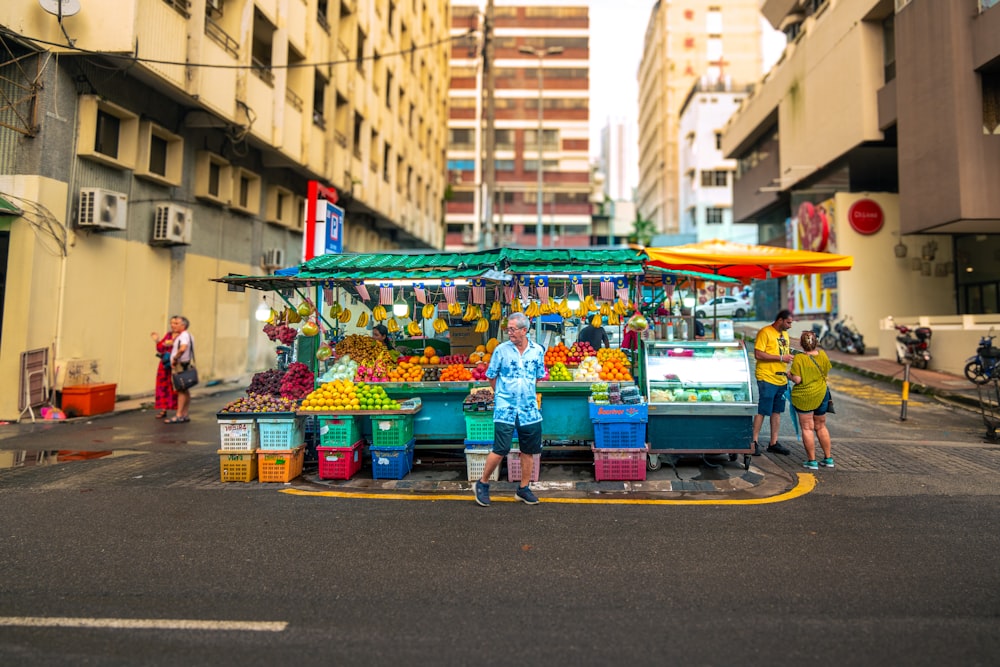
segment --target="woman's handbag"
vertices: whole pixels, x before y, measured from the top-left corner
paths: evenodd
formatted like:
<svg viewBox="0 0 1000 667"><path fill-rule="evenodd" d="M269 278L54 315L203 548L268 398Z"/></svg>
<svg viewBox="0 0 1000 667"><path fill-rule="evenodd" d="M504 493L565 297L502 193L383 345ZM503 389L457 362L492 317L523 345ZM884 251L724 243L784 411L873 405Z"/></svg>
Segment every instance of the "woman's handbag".
<svg viewBox="0 0 1000 667"><path fill-rule="evenodd" d="M178 391L185 391L198 384L199 380L198 374L195 365L195 356L193 346L193 337L191 340L191 360L186 369L179 371L172 372L171 378L174 388Z"/></svg>

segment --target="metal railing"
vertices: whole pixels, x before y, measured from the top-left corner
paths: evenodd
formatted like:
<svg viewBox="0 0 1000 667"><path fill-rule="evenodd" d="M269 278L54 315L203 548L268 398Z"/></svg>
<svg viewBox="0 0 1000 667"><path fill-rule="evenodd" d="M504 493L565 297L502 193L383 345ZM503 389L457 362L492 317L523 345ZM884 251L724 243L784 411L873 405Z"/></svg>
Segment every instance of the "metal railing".
<svg viewBox="0 0 1000 667"><path fill-rule="evenodd" d="M224 29L210 17L206 15L205 22L205 32L207 36L221 46L224 50L235 58L239 58L239 52L240 44L226 33Z"/></svg>

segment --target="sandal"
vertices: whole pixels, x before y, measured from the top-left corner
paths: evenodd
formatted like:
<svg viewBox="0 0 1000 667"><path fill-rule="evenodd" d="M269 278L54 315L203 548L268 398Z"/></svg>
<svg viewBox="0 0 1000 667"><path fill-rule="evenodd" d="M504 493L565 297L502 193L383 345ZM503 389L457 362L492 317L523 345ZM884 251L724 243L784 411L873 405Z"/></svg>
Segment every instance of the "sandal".
<svg viewBox="0 0 1000 667"><path fill-rule="evenodd" d="M164 420L164 424L172 424L185 423L190 422L190 417L178 417L176 416L169 419Z"/></svg>
<svg viewBox="0 0 1000 667"><path fill-rule="evenodd" d="M167 411L165 410L161 410L161 411L155 414L153 418L160 419L164 419L167 415Z"/></svg>

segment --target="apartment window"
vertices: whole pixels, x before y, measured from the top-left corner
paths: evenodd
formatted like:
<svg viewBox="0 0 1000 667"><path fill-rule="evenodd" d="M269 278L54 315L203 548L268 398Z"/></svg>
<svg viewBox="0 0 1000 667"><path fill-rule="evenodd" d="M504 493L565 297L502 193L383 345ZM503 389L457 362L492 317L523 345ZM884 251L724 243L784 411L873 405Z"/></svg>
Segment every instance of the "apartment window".
<svg viewBox="0 0 1000 667"><path fill-rule="evenodd" d="M896 74L895 49L894 14L890 14L882 23L883 43L884 78L885 84L893 80Z"/></svg>
<svg viewBox="0 0 1000 667"><path fill-rule="evenodd" d="M980 75L981 79L983 106L983 130L984 134L1000 134L1000 75L996 74L988 74L984 72Z"/></svg>
<svg viewBox="0 0 1000 667"><path fill-rule="evenodd" d="M234 210L252 215L260 214L261 180L257 174L242 168L236 168L234 175L235 203L230 206Z"/></svg>
<svg viewBox="0 0 1000 667"><path fill-rule="evenodd" d="M93 95L83 95L79 100L78 154L117 168L131 169L135 167L136 161L139 130L139 122L137 116L118 106L105 102Z"/></svg>
<svg viewBox="0 0 1000 667"><path fill-rule="evenodd" d="M706 224L722 224L723 220L723 209L716 207L708 207L706 210Z"/></svg>
<svg viewBox="0 0 1000 667"><path fill-rule="evenodd" d="M291 191L281 186L271 185L267 189L266 222L286 226L294 226L295 204L295 198Z"/></svg>
<svg viewBox="0 0 1000 667"><path fill-rule="evenodd" d="M362 131L364 119L359 113L355 112L354 114L353 133L353 155L360 159L362 155L361 150L363 141L362 138Z"/></svg>
<svg viewBox="0 0 1000 667"><path fill-rule="evenodd" d="M384 145L382 166L383 170L383 180L388 184L391 180L391 163L392 151L390 143Z"/></svg>
<svg viewBox="0 0 1000 667"><path fill-rule="evenodd" d="M142 121L139 126L139 153L135 172L137 176L166 185L180 185L182 179L183 139L148 121Z"/></svg>
<svg viewBox="0 0 1000 667"><path fill-rule="evenodd" d="M195 163L195 178L194 193L197 198L224 205L229 204L232 188L232 169L225 158L207 151L200 151L196 154Z"/></svg>
<svg viewBox="0 0 1000 667"><path fill-rule="evenodd" d="M714 132L715 140L715 146L716 150L722 150L722 132Z"/></svg>
<svg viewBox="0 0 1000 667"><path fill-rule="evenodd" d="M557 170L559 165L557 160L551 160L545 159L543 162L543 172L548 171L553 171ZM534 160L524 160L524 168L525 172L537 172L538 159Z"/></svg>
<svg viewBox="0 0 1000 667"><path fill-rule="evenodd" d="M473 129L469 128L451 128L449 131L449 144L451 148L460 150L473 147Z"/></svg>
<svg viewBox="0 0 1000 667"><path fill-rule="evenodd" d="M272 55L273 36L276 29L264 16L260 11L255 8L251 59L252 71L256 76L267 84L273 86Z"/></svg>
<svg viewBox="0 0 1000 667"><path fill-rule="evenodd" d="M728 172L724 170L703 170L701 173L701 183L702 187L724 187L728 185Z"/></svg>
<svg viewBox="0 0 1000 667"><path fill-rule="evenodd" d="M514 131L509 129L496 129L494 135L495 150L513 150L515 146L514 139Z"/></svg>
<svg viewBox="0 0 1000 667"><path fill-rule="evenodd" d="M328 0L318 0L317 5L317 22L328 34L330 29L328 17Z"/></svg>
<svg viewBox="0 0 1000 667"><path fill-rule="evenodd" d="M386 108L391 109L391 104L393 88L393 73L387 69L385 80L385 104Z"/></svg>
<svg viewBox="0 0 1000 667"><path fill-rule="evenodd" d="M313 109L313 123L322 129L325 129L325 105L326 91L328 84L327 79L317 70L314 76Z"/></svg>
<svg viewBox="0 0 1000 667"><path fill-rule="evenodd" d="M549 130L543 129L542 135L543 143L543 148L552 149L559 147L559 130L553 129ZM525 130L525 148L536 148L538 144L537 130Z"/></svg>
<svg viewBox="0 0 1000 667"><path fill-rule="evenodd" d="M357 32L357 43L355 55L356 61L356 67L357 71L363 74L364 72L364 50L366 38L366 34L359 28Z"/></svg>
<svg viewBox="0 0 1000 667"><path fill-rule="evenodd" d="M387 30L389 35L393 35L393 28L396 11L396 7L395 3L390 1L388 4L387 25Z"/></svg>

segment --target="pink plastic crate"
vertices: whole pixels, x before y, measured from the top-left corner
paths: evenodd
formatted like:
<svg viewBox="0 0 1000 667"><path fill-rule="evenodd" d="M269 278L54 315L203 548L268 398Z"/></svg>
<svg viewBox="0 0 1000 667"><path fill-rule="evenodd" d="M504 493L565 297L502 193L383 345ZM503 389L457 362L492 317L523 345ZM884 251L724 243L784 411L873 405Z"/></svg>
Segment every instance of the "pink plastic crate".
<svg viewBox="0 0 1000 667"><path fill-rule="evenodd" d="M507 458L507 477L509 482L521 481L522 476L521 471L520 452L515 450L508 453ZM541 454L533 454L532 474L531 481L536 483L539 479L540 465L540 460Z"/></svg>
<svg viewBox="0 0 1000 667"><path fill-rule="evenodd" d="M644 481L646 477L646 460L647 448L617 449L600 449L593 447L596 481Z"/></svg>

